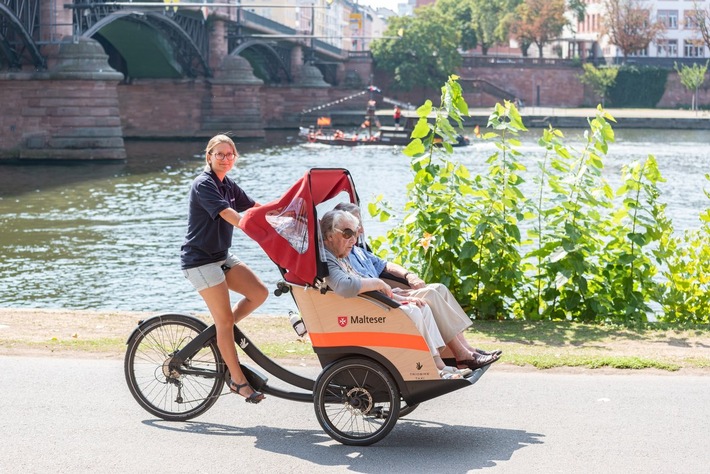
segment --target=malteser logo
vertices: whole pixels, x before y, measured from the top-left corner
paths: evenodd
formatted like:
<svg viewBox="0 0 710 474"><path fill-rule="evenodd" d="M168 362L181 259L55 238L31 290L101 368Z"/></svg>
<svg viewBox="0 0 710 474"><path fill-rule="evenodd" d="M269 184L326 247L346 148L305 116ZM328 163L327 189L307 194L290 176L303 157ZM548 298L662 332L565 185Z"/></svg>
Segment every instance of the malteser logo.
<svg viewBox="0 0 710 474"><path fill-rule="evenodd" d="M377 317L352 315L350 316L338 316L338 325L345 328L348 324L357 325L382 324L386 324L386 317L382 316Z"/></svg>

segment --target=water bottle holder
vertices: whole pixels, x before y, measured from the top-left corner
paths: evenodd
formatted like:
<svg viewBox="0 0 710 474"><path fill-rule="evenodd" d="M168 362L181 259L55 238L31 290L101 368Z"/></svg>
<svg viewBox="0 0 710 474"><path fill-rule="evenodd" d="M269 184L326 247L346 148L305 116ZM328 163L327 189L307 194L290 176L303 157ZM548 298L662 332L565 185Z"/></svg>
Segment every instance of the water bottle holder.
<svg viewBox="0 0 710 474"><path fill-rule="evenodd" d="M302 319L298 319L300 320L293 322L292 326L294 330L299 337L303 337L307 332L307 331L304 324Z"/></svg>

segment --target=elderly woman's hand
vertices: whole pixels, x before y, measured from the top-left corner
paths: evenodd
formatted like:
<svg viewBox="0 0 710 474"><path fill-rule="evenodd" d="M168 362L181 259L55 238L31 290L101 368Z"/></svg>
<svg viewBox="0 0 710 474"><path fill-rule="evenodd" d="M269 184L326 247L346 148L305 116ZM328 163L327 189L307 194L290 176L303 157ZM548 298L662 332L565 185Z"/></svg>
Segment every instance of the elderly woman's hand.
<svg viewBox="0 0 710 474"><path fill-rule="evenodd" d="M380 279L379 278L379 282L381 282L381 288L377 291L379 291L383 293L390 298L394 298L394 295L391 287L387 283Z"/></svg>
<svg viewBox="0 0 710 474"><path fill-rule="evenodd" d="M411 304L415 305L419 307L423 307L427 303L424 299L416 297L406 296L399 294L395 292L393 295L393 299L398 302L402 304Z"/></svg>
<svg viewBox="0 0 710 474"><path fill-rule="evenodd" d="M426 301L424 299L416 297L407 297L407 299L409 302L414 304L419 307L423 307L426 303Z"/></svg>
<svg viewBox="0 0 710 474"><path fill-rule="evenodd" d="M406 278L407 282L412 289L418 289L423 288L427 285L426 284L420 277L413 273L409 272L407 272L405 280Z"/></svg>

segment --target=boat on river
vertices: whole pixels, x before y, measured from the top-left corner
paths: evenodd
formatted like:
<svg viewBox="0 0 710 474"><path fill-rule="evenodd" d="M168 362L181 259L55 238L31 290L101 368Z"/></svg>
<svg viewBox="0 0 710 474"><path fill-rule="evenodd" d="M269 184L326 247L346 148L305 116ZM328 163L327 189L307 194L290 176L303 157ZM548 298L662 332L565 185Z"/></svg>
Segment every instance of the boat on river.
<svg viewBox="0 0 710 474"><path fill-rule="evenodd" d="M373 127L370 121L366 120L357 132L346 132L330 127L330 120L326 117L318 118L318 125L307 129L301 129L301 133L310 143L318 143L327 145L342 146L385 145L407 146L411 140L411 134L419 118L418 113L411 111L402 111L403 126L385 126ZM470 141L468 137L458 134L456 143L451 146L467 146ZM439 137L438 142L443 141Z"/></svg>

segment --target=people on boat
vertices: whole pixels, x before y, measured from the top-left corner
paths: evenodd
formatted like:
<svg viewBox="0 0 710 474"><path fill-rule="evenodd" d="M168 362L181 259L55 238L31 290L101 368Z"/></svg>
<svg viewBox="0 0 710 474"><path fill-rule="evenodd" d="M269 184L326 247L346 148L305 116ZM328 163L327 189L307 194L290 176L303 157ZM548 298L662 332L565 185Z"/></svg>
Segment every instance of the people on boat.
<svg viewBox="0 0 710 474"><path fill-rule="evenodd" d="M445 342L454 355L459 368L467 367L474 370L497 361L503 353L498 350L490 352L475 348L468 343L463 333L473 323L447 287L439 283L428 284L420 278L416 274L393 262L383 260L362 246L354 245L348 256L348 260L353 269L359 274L368 277L380 278L388 274L407 282L408 289L392 289L395 294L420 298L426 301L431 309L438 328ZM358 239L364 234L360 210L355 203L343 202L336 205L334 209L347 212L353 215L358 221L357 229Z"/></svg>
<svg viewBox="0 0 710 474"><path fill-rule="evenodd" d="M337 294L345 298L354 297L361 293L373 291L378 291L400 303L400 307L413 322L426 341L439 373L442 378L459 378L470 374L473 370L466 368L460 369L445 365L439 353L446 345L434 319L429 305L421 298L393 292L392 288L380 278L359 275L350 264L348 257L357 240L359 221L355 216L347 212L339 210L327 211L323 216L320 223L329 274L325 279L326 284Z"/></svg>
<svg viewBox="0 0 710 474"><path fill-rule="evenodd" d="M401 110L399 106L395 104L394 109L393 116L395 128L397 130L401 129L400 128L401 114Z"/></svg>
<svg viewBox="0 0 710 474"><path fill-rule="evenodd" d="M373 99L369 99L367 105L366 114L364 122L361 124L361 128L370 128L373 126L379 128L381 125L376 115L376 101Z"/></svg>
<svg viewBox="0 0 710 474"><path fill-rule="evenodd" d="M215 322L218 348L229 370L228 384L231 391L243 397L250 403L259 403L265 396L251 387L241 369L234 339L233 326L260 306L268 297L268 289L256 274L244 263L230 251L234 227L238 227L241 217L240 213L259 204L249 197L227 174L233 167L239 155L231 137L221 134L215 136L209 141L205 150L205 166L203 172L194 179L189 192L187 232L181 251L181 267L185 276L204 300ZM244 297L234 306L230 306L230 289Z"/></svg>

